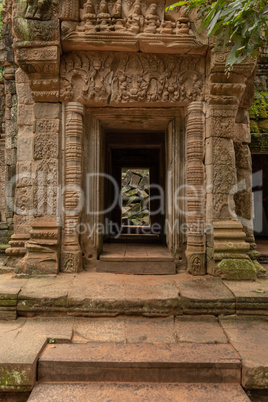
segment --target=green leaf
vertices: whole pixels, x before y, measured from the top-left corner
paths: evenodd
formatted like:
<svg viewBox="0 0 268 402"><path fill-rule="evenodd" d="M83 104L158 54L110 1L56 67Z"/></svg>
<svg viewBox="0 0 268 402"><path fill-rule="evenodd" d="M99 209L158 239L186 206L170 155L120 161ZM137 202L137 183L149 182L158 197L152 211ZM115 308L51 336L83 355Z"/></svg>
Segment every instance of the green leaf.
<svg viewBox="0 0 268 402"><path fill-rule="evenodd" d="M254 292L259 293L265 293L265 291L261 289L255 289Z"/></svg>
<svg viewBox="0 0 268 402"><path fill-rule="evenodd" d="M179 2L173 4L173 5L166 7L166 9L164 10L168 11L172 11L174 8L183 6L184 5L188 5L189 1L181 1Z"/></svg>

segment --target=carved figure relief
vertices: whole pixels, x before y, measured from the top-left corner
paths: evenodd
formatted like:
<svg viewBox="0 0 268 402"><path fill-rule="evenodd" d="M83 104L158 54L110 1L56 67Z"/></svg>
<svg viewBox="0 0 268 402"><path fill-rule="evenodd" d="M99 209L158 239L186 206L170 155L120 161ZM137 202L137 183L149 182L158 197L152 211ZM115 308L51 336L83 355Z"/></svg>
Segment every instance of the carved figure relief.
<svg viewBox="0 0 268 402"><path fill-rule="evenodd" d="M169 102L173 103L193 101L203 99L203 80L199 70L202 66L202 59L196 56L163 55L126 53L122 54L86 52L68 54L62 61L61 68L61 100L76 100L88 105L92 103L111 104L140 102L153 103Z"/></svg>
<svg viewBox="0 0 268 402"><path fill-rule="evenodd" d="M111 20L112 22L111 17L108 11L108 8L106 0L101 0L100 5L100 12L99 12L97 17L98 29L100 31L108 31L112 29Z"/></svg>
<svg viewBox="0 0 268 402"><path fill-rule="evenodd" d="M160 25L160 19L157 14L157 5L156 3L152 3L149 7L145 18L145 26L144 31L145 33L149 33L151 34L156 33Z"/></svg>
<svg viewBox="0 0 268 402"><path fill-rule="evenodd" d="M118 32L125 31L129 34L135 35L139 34L182 35L194 35L190 29L190 20L186 15L185 8L175 14L175 18L164 13L164 4L156 2L151 3L143 0L138 0L126 1L123 8L122 0L115 0L108 2L105 0L87 0L80 11L81 21L76 28L76 32L85 32L89 33L106 32ZM42 0L45 1L52 1L50 0Z"/></svg>
<svg viewBox="0 0 268 402"><path fill-rule="evenodd" d="M138 34L143 27L144 25L144 18L142 14L142 8L140 0L136 0L134 4L133 9L130 13L128 17L127 23L127 27L128 29L131 33Z"/></svg>
<svg viewBox="0 0 268 402"><path fill-rule="evenodd" d="M77 30L81 32L86 31L88 32L93 31L97 21L94 4L93 4L91 0L87 0L87 1L84 5L84 15L83 15L81 24L77 27Z"/></svg>
<svg viewBox="0 0 268 402"><path fill-rule="evenodd" d="M114 6L113 14L113 18L112 21L114 25L114 30L117 32L125 31L126 29L126 18L122 18L122 4L121 0L117 0Z"/></svg>

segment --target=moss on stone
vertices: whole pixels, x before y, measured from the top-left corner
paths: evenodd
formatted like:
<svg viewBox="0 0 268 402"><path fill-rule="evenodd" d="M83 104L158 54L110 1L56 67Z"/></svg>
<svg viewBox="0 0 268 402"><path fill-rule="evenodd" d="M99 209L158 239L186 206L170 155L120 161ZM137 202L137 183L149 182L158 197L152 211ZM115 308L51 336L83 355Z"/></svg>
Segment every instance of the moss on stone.
<svg viewBox="0 0 268 402"><path fill-rule="evenodd" d="M32 35L30 25L26 19L22 18L15 18L13 24L14 29L21 41L31 41L32 37Z"/></svg>
<svg viewBox="0 0 268 402"><path fill-rule="evenodd" d="M259 129L258 124L256 121L252 120L250 122L250 129L251 133L259 133Z"/></svg>
<svg viewBox="0 0 268 402"><path fill-rule="evenodd" d="M220 275L223 279L230 280L256 280L256 270L254 265L252 261L244 259L224 259L219 263L217 265Z"/></svg>
<svg viewBox="0 0 268 402"><path fill-rule="evenodd" d="M255 95L255 99L253 104L251 108L249 109L249 113L250 119L257 121L261 119L267 119L268 117L268 91L257 91Z"/></svg>
<svg viewBox="0 0 268 402"><path fill-rule="evenodd" d="M262 279L266 279L267 278L266 269L257 261L253 261L254 266L255 266L257 277L258 278Z"/></svg>
<svg viewBox="0 0 268 402"><path fill-rule="evenodd" d="M250 146L251 151L254 152L258 152L267 153L268 151L268 132L263 134L257 133L259 134L253 133L252 136L252 140Z"/></svg>
<svg viewBox="0 0 268 402"><path fill-rule="evenodd" d="M268 152L268 140L267 142L268 136L268 91L258 91L255 95L255 100L253 106L249 109L250 123L250 128L252 136L252 142L250 147L252 152Z"/></svg>
<svg viewBox="0 0 268 402"><path fill-rule="evenodd" d="M18 387L22 386L24 391L25 386L30 379L29 378L29 373L26 371L22 369L22 370L11 369L4 367L3 367L1 371L0 382L0 389L3 388L7 389L7 386L11 391L13 388L18 389Z"/></svg>
<svg viewBox="0 0 268 402"><path fill-rule="evenodd" d="M268 133L268 119L262 119L264 120L260 120L258 124L259 130L262 133Z"/></svg>

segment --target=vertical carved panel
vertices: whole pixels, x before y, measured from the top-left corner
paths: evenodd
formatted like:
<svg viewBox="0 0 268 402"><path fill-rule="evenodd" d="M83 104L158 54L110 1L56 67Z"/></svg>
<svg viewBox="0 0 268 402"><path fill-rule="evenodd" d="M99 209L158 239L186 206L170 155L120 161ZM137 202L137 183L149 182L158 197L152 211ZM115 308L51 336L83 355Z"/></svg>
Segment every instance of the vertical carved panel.
<svg viewBox="0 0 268 402"><path fill-rule="evenodd" d="M186 264L185 257L186 235L184 230L182 230L185 224L185 213L186 209L185 200L185 133L183 132L184 122L182 116L178 115L175 119L170 122L167 131L166 154L166 228L166 239L168 247L175 259L176 263L178 269L185 269Z"/></svg>
<svg viewBox="0 0 268 402"><path fill-rule="evenodd" d="M203 104L200 100L192 103L188 106L187 131L187 173L187 187L186 191L187 201L187 249L186 253L188 264L188 271L195 275L201 275L206 273L205 262L205 246L204 223L204 176L203 153L204 129L204 121Z"/></svg>
<svg viewBox="0 0 268 402"><path fill-rule="evenodd" d="M66 1L61 1L60 12L60 17L62 20L79 21L79 0L64 0Z"/></svg>
<svg viewBox="0 0 268 402"><path fill-rule="evenodd" d="M102 250L102 243L103 237L102 233L97 230L104 222L104 215L102 214L104 201L103 199L104 195L104 180L102 175L104 172L104 164L105 160L103 147L104 133L99 120L95 118L93 114L88 111L85 120L84 153L83 157L84 163L83 169L84 175L83 180L86 197L85 206L82 217L83 232L81 234L81 246L83 254L83 268L88 271L95 269L98 256Z"/></svg>
<svg viewBox="0 0 268 402"><path fill-rule="evenodd" d="M63 242L62 265L62 272L79 272L82 268L82 253L79 241L79 236L77 232L77 226L80 222L82 174L82 150L83 128L83 124L84 106L78 102L69 102L66 107L65 138L66 143L65 158L65 181L64 204L64 221Z"/></svg>

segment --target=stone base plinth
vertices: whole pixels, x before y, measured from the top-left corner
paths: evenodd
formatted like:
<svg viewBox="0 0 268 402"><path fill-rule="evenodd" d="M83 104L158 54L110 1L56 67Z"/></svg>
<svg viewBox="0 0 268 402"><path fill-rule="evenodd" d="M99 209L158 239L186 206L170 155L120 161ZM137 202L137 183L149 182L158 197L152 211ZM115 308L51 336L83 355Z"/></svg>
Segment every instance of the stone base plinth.
<svg viewBox="0 0 268 402"><path fill-rule="evenodd" d="M82 259L82 253L81 249L79 250L80 249L72 250L71 248L66 250L65 249L62 253L61 266L61 271L67 273L75 273L80 272L83 270Z"/></svg>
<svg viewBox="0 0 268 402"><path fill-rule="evenodd" d="M256 269L252 261L245 259L224 259L218 263L215 272L216 276L219 276L224 279L229 280L256 280L257 276L256 273Z"/></svg>

